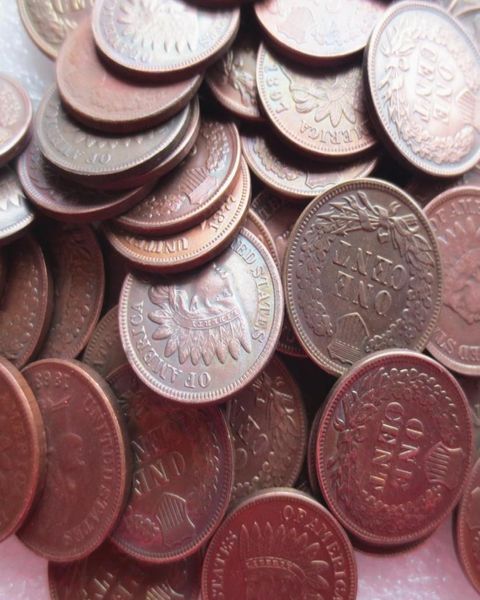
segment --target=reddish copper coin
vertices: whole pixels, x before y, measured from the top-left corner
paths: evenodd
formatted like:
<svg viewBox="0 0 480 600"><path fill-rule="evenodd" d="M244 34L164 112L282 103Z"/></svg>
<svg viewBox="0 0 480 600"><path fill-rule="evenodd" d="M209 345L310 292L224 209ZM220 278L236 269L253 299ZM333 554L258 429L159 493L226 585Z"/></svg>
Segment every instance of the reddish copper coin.
<svg viewBox="0 0 480 600"><path fill-rule="evenodd" d="M88 17L75 30L70 33L60 52L56 63L57 83L62 100L68 111L79 121L92 128L115 133L136 132L157 125L178 112L192 99L203 78L199 75L177 83L161 85L136 84L120 78L106 69L97 54L91 26L91 21Z"/></svg>
<svg viewBox="0 0 480 600"><path fill-rule="evenodd" d="M471 466L473 443L472 424L468 404L461 387L445 368L429 357L408 351L384 351L364 359L339 380L330 393L319 427L316 450L317 472L322 493L331 511L350 532L369 545L392 546L406 544L422 539L432 533L458 502Z"/></svg>
<svg viewBox="0 0 480 600"><path fill-rule="evenodd" d="M339 375L368 353L389 348L408 348L419 351L424 349L434 329L441 307L442 281L440 258L436 240L430 224L416 203L400 189L386 182L373 179L359 179L333 187L313 201L303 212L292 231L285 259L284 278L288 313L296 335L307 353L318 365L330 373Z"/></svg>
<svg viewBox="0 0 480 600"><path fill-rule="evenodd" d="M475 453L478 459L480 456L480 378L476 377L469 377L457 376L456 379L460 384L467 398L469 405L473 424Z"/></svg>
<svg viewBox="0 0 480 600"><path fill-rule="evenodd" d="M34 214L21 188L17 175L9 166L0 169L0 245L10 242L21 234L23 234L25 229L31 225L34 220Z"/></svg>
<svg viewBox="0 0 480 600"><path fill-rule="evenodd" d="M42 250L33 237L26 236L3 249L3 254L6 264L6 275L5 288L0 299L0 354L11 362L19 369L31 360L41 346L49 327L53 306L52 302L53 286L47 268Z"/></svg>
<svg viewBox="0 0 480 600"><path fill-rule="evenodd" d="M30 99L26 92L16 80L0 72L0 166L4 165L22 151L27 142L30 131L33 113Z"/></svg>
<svg viewBox="0 0 480 600"><path fill-rule="evenodd" d="M108 312L99 322L93 333L83 354L82 361L96 370L101 376L105 377L128 361L122 346L119 330L118 306L114 306Z"/></svg>
<svg viewBox="0 0 480 600"><path fill-rule="evenodd" d="M194 147L187 158L166 178L162 179L145 199L116 220L120 225L129 230L146 234L163 235L185 230L196 225L213 214L231 188L239 172L241 153L239 134L234 124L208 120L204 120L201 125L199 134Z"/></svg>
<svg viewBox="0 0 480 600"><path fill-rule="evenodd" d="M126 435L115 398L103 379L87 366L72 360L47 359L32 363L22 371L38 402L46 430L48 461L44 490L35 508L18 534L23 543L36 553L55 562L68 562L84 558L100 546L113 529L123 507L130 485L129 454Z"/></svg>
<svg viewBox="0 0 480 600"><path fill-rule="evenodd" d="M119 67L143 77L150 77L171 75L202 68L211 63L229 47L237 32L240 20L240 9L208 10L193 6L182 0L151 0L147 3L142 0L97 0L93 13L93 30L97 46L107 59Z"/></svg>
<svg viewBox="0 0 480 600"><path fill-rule="evenodd" d="M207 551L202 572L202 599L207 600L266 600L270 598L301 599L313 598L355 600L357 592L357 568L351 544L342 528L326 509L310 497L298 491L278 489L259 493L248 499L230 513L215 535Z"/></svg>
<svg viewBox="0 0 480 600"><path fill-rule="evenodd" d="M273 354L279 337L283 315L283 297L279 273L273 260L264 246L248 231L243 229L226 251L213 262L196 271L173 278L149 279L132 274L126 278L120 298L120 334L130 363L142 381L158 393L170 399L191 404L199 404L222 401L246 386L258 376Z"/></svg>
<svg viewBox="0 0 480 600"><path fill-rule="evenodd" d="M456 529L457 547L460 561L470 581L477 591L480 593L480 458L475 464L469 478L461 501L457 518Z"/></svg>
<svg viewBox="0 0 480 600"><path fill-rule="evenodd" d="M278 258L275 243L268 229L258 215L251 209L249 209L245 220L243 226L250 231L262 242L269 252L277 265L278 265Z"/></svg>
<svg viewBox="0 0 480 600"><path fill-rule="evenodd" d="M5 257L1 250L0 251L0 300L1 300L3 293L6 280L6 273L7 267Z"/></svg>
<svg viewBox="0 0 480 600"><path fill-rule="evenodd" d="M102 254L93 230L86 226L64 225L52 223L42 229L42 240L52 272L54 283L54 307L51 326L45 341L42 346L39 354L40 358L75 358L85 347L98 321L103 303L105 282L104 266Z"/></svg>
<svg viewBox="0 0 480 600"><path fill-rule="evenodd" d="M43 480L45 463L45 437L41 415L33 393L21 373L8 361L0 357L0 452L0 492L2 500L2 507L0 513L0 542L18 530L32 506Z"/></svg>
<svg viewBox="0 0 480 600"><path fill-rule="evenodd" d="M203 408L179 407L167 402L141 383L129 366L125 365L109 376L108 380L118 398L127 422L134 460L133 486L124 514L112 536L112 540L123 552L140 560L159 564L177 561L196 552L212 534L222 520L230 500L233 480L233 451L228 428L220 409L215 407Z"/></svg>
<svg viewBox="0 0 480 600"><path fill-rule="evenodd" d="M116 549L111 543L106 543L83 561L67 565L49 563L48 574L51 600L71 600L79 598L91 599L146 600L198 600L200 591L200 577L201 561L198 555L170 565L154 566L135 561Z"/></svg>
<svg viewBox="0 0 480 600"><path fill-rule="evenodd" d="M230 193L225 196L220 208L210 217L189 230L163 237L155 237L131 233L114 223L104 226L104 232L108 240L115 249L134 266L142 270L157 272L182 272L199 266L209 261L223 251L238 232L246 215L251 195L250 176L246 164L242 162L241 171Z"/></svg>
<svg viewBox="0 0 480 600"><path fill-rule="evenodd" d="M372 35L365 58L366 86L372 107L372 115L383 140L397 156L423 172L435 176L458 176L472 168L480 160L480 129L478 103L480 88L480 53L458 22L445 11L430 3L414 2L403 2L391 7Z"/></svg>
<svg viewBox="0 0 480 600"><path fill-rule="evenodd" d="M237 501L259 490L272 487L292 487L299 475L304 461L307 438L307 419L300 390L296 382L279 357L274 356L259 376L248 386L227 403L226 417L232 433L235 455L235 473L232 500Z"/></svg>
<svg viewBox="0 0 480 600"><path fill-rule="evenodd" d="M257 81L261 103L271 123L284 139L299 149L320 158L343 159L353 157L372 148L377 141L370 124L363 89L361 65L356 64L339 67L335 72L323 71L318 72L280 59L263 45L259 49L257 68Z"/></svg>

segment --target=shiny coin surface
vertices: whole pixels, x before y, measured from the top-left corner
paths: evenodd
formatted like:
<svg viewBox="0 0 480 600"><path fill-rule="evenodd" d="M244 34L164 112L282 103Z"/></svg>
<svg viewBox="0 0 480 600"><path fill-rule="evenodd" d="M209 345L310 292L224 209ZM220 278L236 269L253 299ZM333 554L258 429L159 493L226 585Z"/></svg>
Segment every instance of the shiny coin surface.
<svg viewBox="0 0 480 600"><path fill-rule="evenodd" d="M466 9L463 11L455 15L457 19L461 24L470 36L473 41L477 46L480 50L480 6L477 2L476 7L472 4L471 8Z"/></svg>
<svg viewBox="0 0 480 600"><path fill-rule="evenodd" d="M269 252L277 265L278 265L278 258L275 243L269 231L259 216L250 208L247 213L247 216L244 222L243 226L250 231L262 242Z"/></svg>
<svg viewBox="0 0 480 600"><path fill-rule="evenodd" d="M11 241L20 235L29 226L34 222L34 214L23 192L16 174L10 167L7 166L0 169L0 245Z"/></svg>
<svg viewBox="0 0 480 600"><path fill-rule="evenodd" d="M122 346L119 330L118 315L118 306L114 306L99 322L92 335L83 354L82 361L96 370L101 376L105 377L128 361Z"/></svg>
<svg viewBox="0 0 480 600"><path fill-rule="evenodd" d="M457 540L457 545L460 561L469 579L476 590L480 593L480 515L480 460L477 460L469 477L463 497L461 501L457 518L456 534Z"/></svg>
<svg viewBox="0 0 480 600"><path fill-rule="evenodd" d="M33 114L31 102L29 97L21 85L14 79L0 72L0 166L4 165L22 151L28 139Z"/></svg>

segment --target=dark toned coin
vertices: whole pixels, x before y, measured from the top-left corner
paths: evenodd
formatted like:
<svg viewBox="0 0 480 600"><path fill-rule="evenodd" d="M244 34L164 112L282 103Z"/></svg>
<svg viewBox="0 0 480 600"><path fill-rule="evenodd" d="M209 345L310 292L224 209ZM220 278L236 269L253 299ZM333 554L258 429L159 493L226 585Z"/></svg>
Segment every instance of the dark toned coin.
<svg viewBox="0 0 480 600"><path fill-rule="evenodd" d="M119 330L118 313L118 306L114 306L108 312L100 321L94 331L83 354L82 361L96 370L101 376L105 377L119 367L126 363L127 359L122 346Z"/></svg>
<svg viewBox="0 0 480 600"><path fill-rule="evenodd" d="M17 175L10 167L7 166L0 169L0 245L10 242L24 232L25 229L31 225L34 220L34 214L21 188Z"/></svg>
<svg viewBox="0 0 480 600"><path fill-rule="evenodd" d="M2 297L4 289L6 279L6 275L7 267L4 253L0 250L0 302Z"/></svg>
<svg viewBox="0 0 480 600"><path fill-rule="evenodd" d="M0 357L0 490L2 501L0 513L0 542L18 530L31 508L39 490L44 475L45 459L45 437L41 415L33 393L22 375L10 362Z"/></svg>
<svg viewBox="0 0 480 600"><path fill-rule="evenodd" d="M457 376L456 379L460 384L467 398L469 405L473 424L474 438L474 447L477 458L480 458L480 378L474 377Z"/></svg>
<svg viewBox="0 0 480 600"><path fill-rule="evenodd" d="M471 465L473 444L472 423L467 401L460 386L444 367L429 357L408 351L384 351L364 359L339 380L330 393L319 427L316 450L317 472L322 493L331 511L352 534L369 545L384 546L404 545L424 538L433 532L459 501Z"/></svg>
<svg viewBox="0 0 480 600"><path fill-rule="evenodd" d="M37 554L55 562L69 562L86 557L99 547L113 529L123 507L130 486L129 453L126 435L115 398L103 379L87 366L72 360L47 359L32 363L25 368L23 373L39 404L46 431L48 463L44 490L31 514L18 534L21 541Z"/></svg>
<svg viewBox="0 0 480 600"><path fill-rule="evenodd" d="M23 88L15 79L0 72L0 166L4 165L22 151L27 142L30 131L33 112L31 102L29 97Z"/></svg>
<svg viewBox="0 0 480 600"><path fill-rule="evenodd" d="M200 591L200 573L201 565L200 556L197 555L170 565L155 566L135 561L118 550L110 543L106 543L83 561L65 565L50 563L48 567L48 575L51 600L97 599L140 600L198 600Z"/></svg>
<svg viewBox="0 0 480 600"><path fill-rule="evenodd" d="M226 598L233 600L266 600L273 597L290 598L319 598L355 600L357 592L357 568L351 544L342 528L326 509L306 494L292 490L277 489L259 493L246 500L232 512L228 516L216 533L207 551L202 572L202 599L207 600Z"/></svg>
<svg viewBox="0 0 480 600"><path fill-rule="evenodd" d="M75 358L85 347L98 321L103 303L105 282L104 266L102 254L93 230L86 226L52 224L44 226L41 233L43 246L46 250L54 281L54 308L50 329L38 356L42 358Z"/></svg>
<svg viewBox="0 0 480 600"><path fill-rule="evenodd" d="M264 245L270 253L278 266L278 258L275 243L269 231L259 216L251 209L249 209L245 220L243 226L256 236Z"/></svg>
<svg viewBox="0 0 480 600"><path fill-rule="evenodd" d="M259 376L248 386L228 402L226 416L233 438L235 457L235 473L232 500L237 501L259 490L272 487L292 487L299 475L304 461L308 426L301 393L296 382L279 357L274 356Z"/></svg>
<svg viewBox="0 0 480 600"><path fill-rule="evenodd" d="M92 128L115 133L137 132L159 124L175 114L188 104L200 85L202 78L199 74L187 80L176 83L161 85L136 84L120 78L105 68L97 53L92 31L90 18L86 18L68 37L59 54L56 64L57 83L62 100L68 111L79 121Z"/></svg>
<svg viewBox="0 0 480 600"><path fill-rule="evenodd" d="M158 393L170 399L191 404L199 404L221 401L234 394L254 380L267 364L275 349L280 332L283 315L283 299L280 276L273 260L261 242L247 230L242 229L229 248L214 261L196 271L173 278L144 278L132 274L125 279L120 301L120 334L130 363L142 381Z"/></svg>
<svg viewBox="0 0 480 600"><path fill-rule="evenodd" d="M0 301L0 354L14 364L17 368L21 368L33 358L44 341L51 320L52 308L53 285L49 275L42 249L32 236L24 236L23 238L5 247L2 252L7 266L5 286Z"/></svg>
<svg viewBox="0 0 480 600"><path fill-rule="evenodd" d="M478 111L478 97L480 90L480 53L458 22L445 11L429 3L403 2L392 6L373 32L365 58L365 75L375 124L384 141L396 155L417 169L434 176L458 176L472 168L480 160L480 131Z"/></svg>
<svg viewBox="0 0 480 600"><path fill-rule="evenodd" d="M234 9L205 10L191 5L183 0L171 0L167 3L162 0L151 0L147 3L142 0L97 0L93 14L93 30L97 46L104 56L117 66L143 77L151 77L166 76L200 69L211 63L229 47L237 32L240 20L240 12L238 8Z"/></svg>
<svg viewBox="0 0 480 600"><path fill-rule="evenodd" d="M258 56L257 69L257 81L261 103L271 123L284 139L301 150L319 158L342 159L353 157L370 149L376 144L376 138L371 128L364 96L361 65L356 64L340 67L333 72L327 71L315 71L280 59L269 50L265 45L261 45Z"/></svg>
<svg viewBox="0 0 480 600"><path fill-rule="evenodd" d="M463 568L473 586L480 594L480 458L475 464L468 480L459 508L456 525L456 538L459 557Z"/></svg>
<svg viewBox="0 0 480 600"><path fill-rule="evenodd" d="M124 552L140 560L159 564L177 561L196 552L212 534L222 520L230 500L233 480L233 451L228 428L220 409L215 407L203 408L179 407L165 401L140 382L129 365L125 365L109 376L108 380L118 398L127 421L134 461L133 487L124 514L112 536L112 541Z"/></svg>
<svg viewBox="0 0 480 600"><path fill-rule="evenodd" d="M303 212L292 231L286 255L284 274L287 308L295 333L308 355L327 372L339 375L346 372L357 360L374 351L392 348L408 348L419 351L424 349L434 329L441 307L442 280L440 259L436 239L428 221L416 203L400 189L386 182L373 179L360 179L333 187L313 201Z"/></svg>

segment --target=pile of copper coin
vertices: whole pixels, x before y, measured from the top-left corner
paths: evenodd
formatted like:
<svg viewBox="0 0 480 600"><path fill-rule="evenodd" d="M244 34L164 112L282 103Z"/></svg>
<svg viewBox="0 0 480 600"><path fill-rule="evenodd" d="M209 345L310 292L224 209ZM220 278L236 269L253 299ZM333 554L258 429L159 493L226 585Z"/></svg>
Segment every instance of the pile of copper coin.
<svg viewBox="0 0 480 600"><path fill-rule="evenodd" d="M14 534L31 550L49 561L49 587L54 600L115 598L157 600L353 600L358 592L354 548L367 552L406 552L427 538L455 510L458 557L473 586L480 592L480 462L476 462L475 427L480 425L480 3L475 0L389 2L385 0L90 0L17 0L29 36L56 62L56 81L34 114L29 97L12 76L0 75L0 540Z"/></svg>

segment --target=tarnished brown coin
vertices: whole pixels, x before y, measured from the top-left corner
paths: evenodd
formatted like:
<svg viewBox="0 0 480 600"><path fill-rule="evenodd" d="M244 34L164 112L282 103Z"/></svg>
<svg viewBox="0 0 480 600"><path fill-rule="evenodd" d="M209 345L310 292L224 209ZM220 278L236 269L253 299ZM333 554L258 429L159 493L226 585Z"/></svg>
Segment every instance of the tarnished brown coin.
<svg viewBox="0 0 480 600"><path fill-rule="evenodd" d="M233 123L225 123L205 119L201 124L197 140L188 157L166 178L161 179L149 195L129 211L117 219L118 223L128 230L147 234L162 235L183 231L197 224L213 214L231 188L239 170L241 154L240 140L237 128Z"/></svg>
<svg viewBox="0 0 480 600"><path fill-rule="evenodd" d="M148 0L97 0L93 13L93 30L97 46L107 59L116 65L142 76L158 76L175 74L205 67L221 55L233 40L238 30L240 19L240 9L207 10L194 6L183 0Z"/></svg>
<svg viewBox="0 0 480 600"><path fill-rule="evenodd" d="M295 333L308 355L327 372L339 375L346 372L357 360L374 351L392 348L408 348L420 351L425 347L437 321L441 305L442 280L440 259L436 239L427 219L415 202L401 190L389 183L373 179L361 179L335 186L317 198L304 210L292 232L286 254L284 274L287 308Z"/></svg>
<svg viewBox="0 0 480 600"><path fill-rule="evenodd" d="M23 192L16 174L10 167L6 166L0 169L0 245L10 242L24 232L25 229L31 225L34 220L34 214Z"/></svg>
<svg viewBox="0 0 480 600"><path fill-rule="evenodd" d="M0 166L4 165L22 151L28 140L33 113L31 102L29 97L21 85L15 79L0 72Z"/></svg>
<svg viewBox="0 0 480 600"><path fill-rule="evenodd" d="M370 125L363 89L361 65L356 64L340 67L333 72L326 71L314 72L310 69L280 59L262 44L258 53L257 69L257 81L261 102L271 123L284 139L304 152L308 152L317 157L343 159L365 152L376 144L376 138Z"/></svg>
<svg viewBox="0 0 480 600"><path fill-rule="evenodd" d="M124 514L112 535L112 541L124 552L140 560L159 564L177 561L196 552L212 534L222 520L230 500L233 480L233 450L228 428L220 409L214 407L202 408L180 407L165 401L139 381L129 365L124 365L107 378L118 399L127 422L133 457L133 486Z"/></svg>
<svg viewBox="0 0 480 600"><path fill-rule="evenodd" d="M6 275L7 267L4 253L0 250L0 302L2 297L6 280Z"/></svg>
<svg viewBox="0 0 480 600"><path fill-rule="evenodd" d="M214 261L199 270L173 278L143 278L132 274L126 278L120 298L120 332L129 362L142 380L156 392L170 399L192 404L198 404L221 401L242 389L257 377L272 356L279 337L283 315L283 298L280 276L273 260L264 246L249 231L242 229L229 248Z"/></svg>
<svg viewBox="0 0 480 600"><path fill-rule="evenodd" d="M456 531L457 547L460 561L470 581L477 591L480 593L480 458L475 464L469 477L462 499L460 503L456 526Z"/></svg>
<svg viewBox="0 0 480 600"><path fill-rule="evenodd" d="M161 237L154 237L141 234L130 233L114 223L105 225L103 229L109 242L122 256L139 269L156 272L180 272L194 268L207 262L224 250L238 232L246 215L251 195L250 175L246 164L242 161L241 170L232 190L225 196L221 205L213 215L191 229L182 232Z"/></svg>
<svg viewBox="0 0 480 600"><path fill-rule="evenodd" d="M54 306L51 326L39 354L39 358L75 358L85 347L98 321L103 303L105 282L104 267L102 254L93 230L89 227L52 223L42 229L42 240L52 272L54 283Z"/></svg>
<svg viewBox="0 0 480 600"><path fill-rule="evenodd" d="M136 84L120 78L106 69L98 56L93 37L90 18L87 18L69 35L59 54L56 64L57 83L62 101L69 112L79 121L92 128L115 133L137 132L159 124L175 114L188 104L200 85L202 78L199 74L181 82L163 85Z"/></svg>
<svg viewBox="0 0 480 600"><path fill-rule="evenodd" d="M99 322L93 333L83 354L82 361L96 370L101 375L105 377L127 362L126 356L122 346L119 330L118 313L118 306L114 306L108 312Z"/></svg>
<svg viewBox="0 0 480 600"><path fill-rule="evenodd" d="M427 205L425 212L433 228L438 242L444 275L443 302L438 321L427 347L430 353L451 370L471 376L480 376L480 188L470 187L459 187L444 192Z"/></svg>
<svg viewBox="0 0 480 600"><path fill-rule="evenodd" d="M456 379L460 384L465 394L468 401L473 424L474 438L474 446L476 457L480 459L480 378L476 377L457 376Z"/></svg>
<svg viewBox="0 0 480 600"><path fill-rule="evenodd" d="M405 545L422 539L431 534L455 506L460 497L471 466L472 456L472 423L466 398L459 385L446 369L429 357L409 351L384 351L364 359L339 380L330 393L319 427L316 449L317 473L322 493L331 511L352 534L369 545L386 546Z"/></svg>
<svg viewBox="0 0 480 600"><path fill-rule="evenodd" d="M34 357L44 340L51 320L52 308L53 285L48 273L43 252L41 248L32 236L24 236L23 238L5 247L2 252L7 266L5 286L3 293L0 299L0 355L6 358L18 368L22 367Z"/></svg>
<svg viewBox="0 0 480 600"><path fill-rule="evenodd" d="M250 208L247 213L243 226L256 236L264 245L270 253L278 266L278 258L275 243L269 231L259 216Z"/></svg>
<svg viewBox="0 0 480 600"><path fill-rule="evenodd" d="M46 430L48 462L44 489L33 511L17 535L34 552L54 562L68 562L84 558L99 547L113 529L123 507L130 486L129 453L126 435L115 398L103 379L87 366L73 360L46 359L32 363L25 368L23 373L39 404Z"/></svg>
<svg viewBox="0 0 480 600"><path fill-rule="evenodd" d="M52 600L100 599L137 600L198 600L200 591L200 575L201 563L199 554L171 565L155 566L135 561L118 550L109 542L103 545L91 555L82 561L66 565L50 563L48 567L49 588Z"/></svg>
<svg viewBox="0 0 480 600"><path fill-rule="evenodd" d="M480 160L480 123L479 118L480 70L480 53L458 22L445 11L430 3L414 2L403 2L391 7L372 34L365 57L366 86L372 107L372 116L383 141L398 155L411 165L428 174L436 176L457 176L472 168Z"/></svg>
<svg viewBox="0 0 480 600"><path fill-rule="evenodd" d="M41 414L32 391L19 371L8 361L0 357L0 492L2 504L0 512L0 542L16 531L24 521L37 495L44 476L45 458L45 436Z"/></svg>
<svg viewBox="0 0 480 600"><path fill-rule="evenodd" d="M216 533L207 551L202 572L202 599L207 600L267 600L271 598L294 599L329 599L355 600L357 593L357 568L351 544L342 528L327 510L312 498L301 492L292 490L277 489L259 493L246 500L232 512L228 516Z"/></svg>
<svg viewBox="0 0 480 600"><path fill-rule="evenodd" d="M279 357L274 356L259 376L248 386L228 402L226 416L233 438L235 457L235 473L232 500L237 501L259 490L272 487L292 487L299 475L304 461L308 426L301 393L297 384Z"/></svg>

